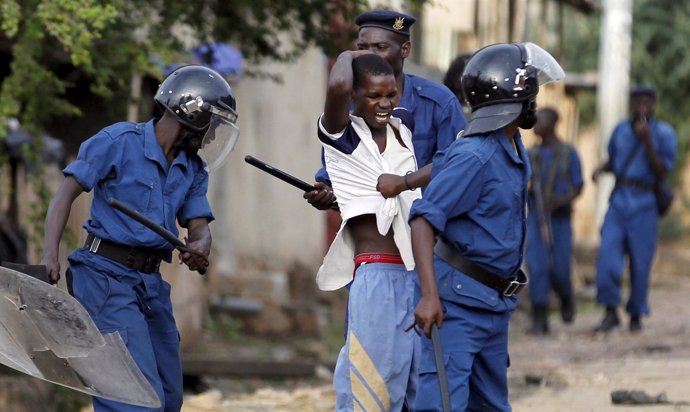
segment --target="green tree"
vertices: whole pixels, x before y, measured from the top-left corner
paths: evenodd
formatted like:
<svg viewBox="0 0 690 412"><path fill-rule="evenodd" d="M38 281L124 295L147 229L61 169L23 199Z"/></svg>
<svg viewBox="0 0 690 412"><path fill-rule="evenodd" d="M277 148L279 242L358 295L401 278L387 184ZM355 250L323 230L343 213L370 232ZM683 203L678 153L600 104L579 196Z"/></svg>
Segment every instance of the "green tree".
<svg viewBox="0 0 690 412"><path fill-rule="evenodd" d="M657 88L659 97L656 112L658 117L672 124L677 129L679 140L679 160L676 166L676 171L684 164L689 148L688 137L690 133L690 107L687 103L687 90L690 90L690 60L688 60L688 40L690 36L690 2L667 0L637 0L634 5L633 48L631 66L631 82L650 84Z"/></svg>
<svg viewBox="0 0 690 412"><path fill-rule="evenodd" d="M221 41L234 43L252 64L265 59L288 61L298 56L307 45L315 44L331 55L346 46L354 37L353 17L365 7L365 0L294 0L164 1L120 0L111 1L85 0L0 0L0 44L9 44L11 57L10 74L3 79L0 89L0 118L17 117L24 126L34 132L38 132L55 117L79 115L79 109L64 98L72 83L66 73L75 68L89 79L92 92L107 99L112 99L116 91L128 90L129 77L134 71L160 77L160 69L155 66L151 58L154 54L163 63L185 61L184 43ZM0 136L4 135L4 122L0 122Z"/></svg>
<svg viewBox="0 0 690 412"><path fill-rule="evenodd" d="M10 56L7 73L0 82L0 148L7 133L6 118L17 118L23 127L34 136L41 136L50 125L72 122L82 115L80 108L73 100L78 85L88 84L90 94L106 104L108 118L124 118L130 91L130 80L134 73L160 79L162 65L189 61L188 46L219 41L235 44L250 63L258 64L262 59L289 61L297 57L309 45L317 45L330 55L349 46L355 35L354 16L365 8L365 0L201 0L197 1L161 0L0 0L0 51ZM42 223L51 194L42 179L42 162L36 160L41 151L42 139L33 139L32 144L25 152L33 167L29 178L39 201L31 203L21 219L33 227L30 240L34 245L41 245ZM0 149L0 166L5 165L5 153Z"/></svg>
<svg viewBox="0 0 690 412"><path fill-rule="evenodd" d="M568 14L563 23L564 27L563 37L564 41L563 66L567 72L576 73L596 73L598 65L598 55L600 23L600 15L595 13L591 14L584 14L568 9ZM580 124L590 124L596 120L596 90L584 90L577 93L577 103L580 110Z"/></svg>
<svg viewBox="0 0 690 412"><path fill-rule="evenodd" d="M34 132L41 130L41 126L53 116L57 116L77 113L79 110L61 97L69 84L57 76L54 69L61 62L68 62L89 72L95 69L91 57L94 41L100 38L106 26L114 22L117 12L114 7L87 0L76 1L68 0L18 2L13 0L0 0L0 27L2 31L2 40L9 40L11 51L10 75L3 79L0 91L0 120L10 116L19 118L24 127ZM0 125L0 135L4 135L4 120Z"/></svg>
<svg viewBox="0 0 690 412"><path fill-rule="evenodd" d="M690 36L690 2L669 0L635 0L634 5L633 24L632 28L631 83L646 83L655 86L659 90L658 116L674 125L678 130L683 148L687 143L685 137L690 133L690 106L686 104L686 92L690 87L690 61L686 58L688 53L687 40ZM597 70L600 18L598 14L586 15L575 13L565 20L565 44L564 67L571 72L592 72ZM593 106L586 117L586 122L595 120ZM591 106L595 103L593 99L587 98L587 104Z"/></svg>

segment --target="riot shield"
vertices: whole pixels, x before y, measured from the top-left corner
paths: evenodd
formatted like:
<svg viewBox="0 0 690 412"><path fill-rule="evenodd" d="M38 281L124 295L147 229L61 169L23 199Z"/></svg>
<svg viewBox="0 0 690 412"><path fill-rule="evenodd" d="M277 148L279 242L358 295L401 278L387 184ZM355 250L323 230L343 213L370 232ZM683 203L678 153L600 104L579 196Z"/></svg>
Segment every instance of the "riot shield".
<svg viewBox="0 0 690 412"><path fill-rule="evenodd" d="M32 376L95 396L120 402L152 408L160 407L161 403L157 395L131 357L118 332L102 335L84 308L79 302L63 290L22 273L5 267L0 267L0 363Z"/></svg>

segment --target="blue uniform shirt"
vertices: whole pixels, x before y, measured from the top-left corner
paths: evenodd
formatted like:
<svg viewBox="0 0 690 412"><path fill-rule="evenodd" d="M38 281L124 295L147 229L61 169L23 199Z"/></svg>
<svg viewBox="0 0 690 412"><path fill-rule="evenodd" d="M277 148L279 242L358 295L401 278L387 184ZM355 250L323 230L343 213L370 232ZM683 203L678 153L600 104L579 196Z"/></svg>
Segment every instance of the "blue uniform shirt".
<svg viewBox="0 0 690 412"><path fill-rule="evenodd" d="M467 123L463 112L457 98L447 87L418 76L404 74L404 91L398 106L405 108L412 113L414 120L413 139L414 151L419 169L430 163L435 153L445 149L454 141L458 132L464 129ZM326 170L322 168L316 173L316 181L324 182L331 186Z"/></svg>
<svg viewBox="0 0 690 412"><path fill-rule="evenodd" d="M608 145L608 153L613 172L617 176L653 184L656 182L656 177L650 166L645 149L633 130L631 121L627 119L619 123L614 130ZM677 156L676 149L677 139L674 129L668 124L653 118L648 121L651 134L652 144L662 161L666 169L670 171L673 167ZM619 186L613 191L610 201L611 205L620 211L630 213L645 209L656 208L655 195L651 192L628 186ZM636 151L623 177L624 163L633 151Z"/></svg>
<svg viewBox="0 0 690 412"><path fill-rule="evenodd" d="M531 164L532 174L539 173L539 178L541 182L543 193L547 190L546 186L555 158L558 163L554 172L553 185L549 190L551 191L551 200L569 195L578 188L581 188L584 184L580 159L576 151L572 146L563 143L555 148L547 148L540 145L534 146L530 151L532 159L536 160L538 164ZM557 213L569 214L572 210L572 204L556 210ZM536 212L534 205L534 197L532 194L529 199L530 212ZM561 150L568 150L564 156L561 152Z"/></svg>
<svg viewBox="0 0 690 412"><path fill-rule="evenodd" d="M518 158L511 141L499 130L485 136L464 137L455 141L447 150L436 155L433 162L432 179L422 197L414 202L410 212L409 220L421 215L431 224L437 234L467 258L498 275L507 278L517 271L523 259L523 247L525 236L525 220L526 188L530 173L529 158L518 134L514 137L519 154Z"/></svg>
<svg viewBox="0 0 690 412"><path fill-rule="evenodd" d="M123 202L177 235L176 218L184 228L190 219L199 218L214 219L206 195L208 183L208 175L200 158L196 155L190 156L182 149L170 166L156 138L153 119L146 123L138 124L123 122L108 126L84 142L80 147L77 159L63 170L64 176L73 176L86 191L95 190L90 213L92 218L84 223L86 230L98 237L134 247L143 247L172 250L173 246L157 234L108 205L107 200L112 197ZM170 252L165 259L170 260Z"/></svg>

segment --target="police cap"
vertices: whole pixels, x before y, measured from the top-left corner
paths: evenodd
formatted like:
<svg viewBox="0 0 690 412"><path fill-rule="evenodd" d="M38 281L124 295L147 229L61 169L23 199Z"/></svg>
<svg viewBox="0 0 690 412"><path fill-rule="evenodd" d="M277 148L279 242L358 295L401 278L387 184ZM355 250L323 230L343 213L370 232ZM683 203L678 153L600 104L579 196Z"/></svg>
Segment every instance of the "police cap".
<svg viewBox="0 0 690 412"><path fill-rule="evenodd" d="M646 96L652 98L654 101L656 98L656 92L655 88L649 85L639 84L640 85L635 85L631 88L630 93L630 98L642 96Z"/></svg>
<svg viewBox="0 0 690 412"><path fill-rule="evenodd" d="M361 29L367 27L375 27L380 28L400 34L409 37L410 35L410 27L416 22L415 18L398 12L385 10L376 10L365 12L355 18L355 22Z"/></svg>

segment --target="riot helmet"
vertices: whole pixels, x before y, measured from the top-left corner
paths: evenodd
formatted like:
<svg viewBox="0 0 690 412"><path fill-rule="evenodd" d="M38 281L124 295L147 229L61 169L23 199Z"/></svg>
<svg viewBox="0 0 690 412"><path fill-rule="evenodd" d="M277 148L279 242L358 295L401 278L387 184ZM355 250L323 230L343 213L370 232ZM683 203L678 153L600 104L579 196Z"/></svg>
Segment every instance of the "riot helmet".
<svg viewBox="0 0 690 412"><path fill-rule="evenodd" d="M504 127L512 122L522 114L524 119L519 126L526 129L531 128L536 120L536 98L540 85L563 79L565 75L562 68L550 54L540 47L532 43L500 43L487 46L475 52L467 63L461 79L463 94L472 111L471 119L462 135L489 133Z"/></svg>
<svg viewBox="0 0 690 412"><path fill-rule="evenodd" d="M166 77L159 87L154 99L159 106L173 115L185 129L185 136L182 143L186 150L197 152L205 163L209 171L216 169L221 166L234 148L239 136L239 129L236 124L237 119L236 102L229 84L220 74L209 68L198 65L188 65L176 69Z"/></svg>

